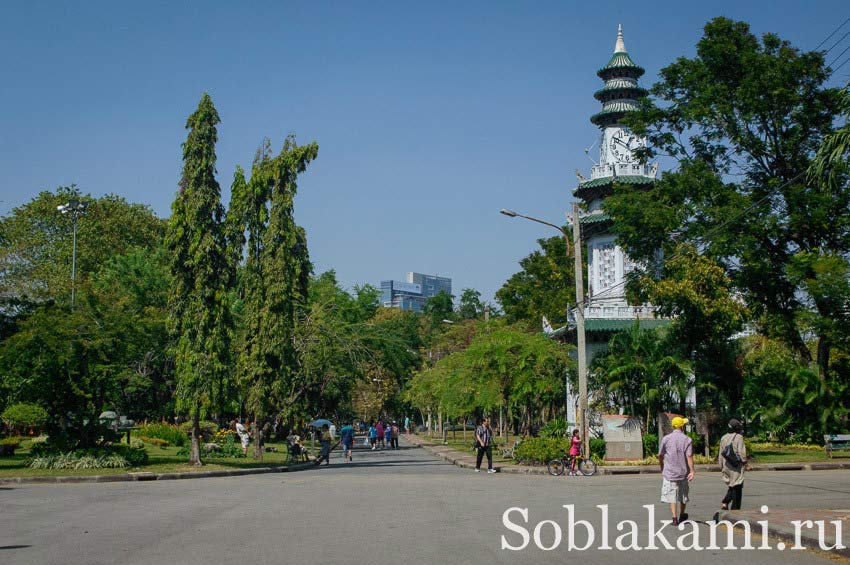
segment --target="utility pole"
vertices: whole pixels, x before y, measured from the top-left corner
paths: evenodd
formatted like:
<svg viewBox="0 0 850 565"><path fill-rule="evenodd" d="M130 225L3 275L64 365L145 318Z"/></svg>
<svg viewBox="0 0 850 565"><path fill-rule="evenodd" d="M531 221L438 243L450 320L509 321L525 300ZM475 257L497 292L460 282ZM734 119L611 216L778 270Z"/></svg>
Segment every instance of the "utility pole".
<svg viewBox="0 0 850 565"><path fill-rule="evenodd" d="M585 457L590 457L588 430L588 403L586 347L584 309L582 250L578 204L574 203L572 216L576 295L576 317L579 394L579 406L580 432L583 444L583 452Z"/></svg>

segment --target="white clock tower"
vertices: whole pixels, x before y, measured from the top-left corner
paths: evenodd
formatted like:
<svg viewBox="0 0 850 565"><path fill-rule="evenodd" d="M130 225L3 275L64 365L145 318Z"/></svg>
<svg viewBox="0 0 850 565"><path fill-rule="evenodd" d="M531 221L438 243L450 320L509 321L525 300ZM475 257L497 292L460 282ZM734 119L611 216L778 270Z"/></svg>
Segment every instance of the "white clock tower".
<svg viewBox="0 0 850 565"><path fill-rule="evenodd" d="M596 73L605 83L593 96L602 103L602 110L589 119L601 129L599 163L592 168L589 181L580 176L581 181L573 195L583 201L585 212L581 218L582 236L587 245L588 279L588 303L585 310L588 331L592 331L594 320L605 320L596 324L609 330L623 329L634 323L635 318L654 318L651 305L630 306L625 299L625 279L635 265L616 244L615 235L611 231L612 223L603 209L603 201L613 192L613 185L627 185L635 190L648 190L653 186L657 172L657 164L651 165L639 162L634 152L645 145L645 140L631 132L622 122L627 113L636 109L639 99L647 93L638 84L638 79L646 71L632 61L625 47L622 30L620 25L613 55L607 64Z"/></svg>

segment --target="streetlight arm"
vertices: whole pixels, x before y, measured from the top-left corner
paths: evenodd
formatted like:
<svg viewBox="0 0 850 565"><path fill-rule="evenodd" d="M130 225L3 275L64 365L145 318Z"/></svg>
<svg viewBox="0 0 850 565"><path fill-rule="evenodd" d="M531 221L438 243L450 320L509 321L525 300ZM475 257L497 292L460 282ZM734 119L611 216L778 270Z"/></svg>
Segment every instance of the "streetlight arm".
<svg viewBox="0 0 850 565"><path fill-rule="evenodd" d="M564 229L560 226L556 225L552 223L518 213L510 210L503 209L499 211L502 214L511 217L519 217L555 228L559 231L566 237L568 237L568 235Z"/></svg>

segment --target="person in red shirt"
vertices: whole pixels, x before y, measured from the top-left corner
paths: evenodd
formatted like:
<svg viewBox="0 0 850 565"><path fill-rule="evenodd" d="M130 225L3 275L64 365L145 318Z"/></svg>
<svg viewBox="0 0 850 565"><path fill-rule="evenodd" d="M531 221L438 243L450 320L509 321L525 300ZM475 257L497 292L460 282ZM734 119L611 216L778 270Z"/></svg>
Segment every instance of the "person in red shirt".
<svg viewBox="0 0 850 565"><path fill-rule="evenodd" d="M570 441L570 447L569 451L570 461L570 476L576 476L577 474L575 469L577 458L581 451L581 441L578 429L574 429Z"/></svg>

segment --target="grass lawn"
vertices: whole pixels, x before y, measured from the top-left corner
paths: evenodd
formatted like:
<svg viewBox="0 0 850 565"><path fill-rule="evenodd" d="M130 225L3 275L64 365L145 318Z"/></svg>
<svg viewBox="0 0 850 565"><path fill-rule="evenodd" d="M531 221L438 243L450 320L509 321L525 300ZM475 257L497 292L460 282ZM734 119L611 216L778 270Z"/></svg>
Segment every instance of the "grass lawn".
<svg viewBox="0 0 850 565"><path fill-rule="evenodd" d="M846 461L850 460L850 451L844 451L834 452L832 460L827 456L825 450L821 449L817 450L799 449L787 447L768 447L764 448L755 448L752 454L754 457L751 462L752 464L787 463L811 462Z"/></svg>
<svg viewBox="0 0 850 565"><path fill-rule="evenodd" d="M286 462L286 443L267 443L266 446L278 448L278 453L265 453L262 461L257 461L251 458L253 445L249 446L248 458L222 458L206 457L202 468L186 465L187 456L177 456L178 447L161 447L145 445L149 456L149 463L143 466L112 469L29 469L26 465L26 461L29 457L29 451L25 445L17 450L14 456L0 457L0 477L12 477L23 476L32 477L108 475L132 472L142 472L165 473L237 469L258 467L281 466Z"/></svg>
<svg viewBox="0 0 850 565"><path fill-rule="evenodd" d="M456 439L453 439L453 433L448 431L447 442L447 447L464 452L473 457L477 454L471 447L475 436L474 430L470 430L466 433L467 439L463 441L463 431L456 432ZM494 436L493 455L494 463L507 464L515 464L516 462L512 459L502 457L502 451L505 443L503 439ZM442 443L441 438L435 435L432 439L426 435L419 435L438 444ZM511 446L516 438L509 435L508 446Z"/></svg>

